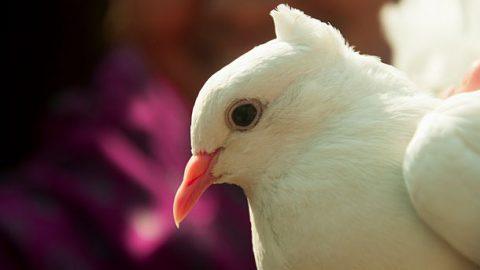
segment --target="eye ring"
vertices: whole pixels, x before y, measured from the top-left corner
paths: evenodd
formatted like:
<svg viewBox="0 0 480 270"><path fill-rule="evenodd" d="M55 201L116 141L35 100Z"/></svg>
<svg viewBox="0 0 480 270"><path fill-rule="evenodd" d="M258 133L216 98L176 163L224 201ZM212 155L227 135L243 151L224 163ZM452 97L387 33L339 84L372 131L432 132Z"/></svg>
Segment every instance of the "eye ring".
<svg viewBox="0 0 480 270"><path fill-rule="evenodd" d="M257 99L252 98L250 99L243 99L237 100L230 105L226 111L225 119L228 127L233 131L246 131L251 129L256 126L260 119L262 115L263 111L263 104Z"/></svg>

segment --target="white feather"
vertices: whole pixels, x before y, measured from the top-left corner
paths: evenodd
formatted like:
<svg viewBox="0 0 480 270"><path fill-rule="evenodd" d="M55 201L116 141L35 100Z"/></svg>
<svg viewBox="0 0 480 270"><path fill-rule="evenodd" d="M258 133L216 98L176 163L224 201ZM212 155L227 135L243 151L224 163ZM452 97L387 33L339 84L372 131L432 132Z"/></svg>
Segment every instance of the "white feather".
<svg viewBox="0 0 480 270"><path fill-rule="evenodd" d="M480 264L480 91L466 93L449 98L431 113L427 114L421 122L417 131L408 148L404 164L405 179L413 202L418 212L423 219L428 224L453 246L476 263Z"/></svg>

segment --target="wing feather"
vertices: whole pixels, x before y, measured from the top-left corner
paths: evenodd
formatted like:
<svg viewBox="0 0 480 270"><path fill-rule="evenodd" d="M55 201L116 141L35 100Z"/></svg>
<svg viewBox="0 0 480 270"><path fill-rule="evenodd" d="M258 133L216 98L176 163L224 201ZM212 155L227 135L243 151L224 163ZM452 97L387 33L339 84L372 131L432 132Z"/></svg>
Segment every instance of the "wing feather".
<svg viewBox="0 0 480 270"><path fill-rule="evenodd" d="M480 265L480 91L461 94L447 99L436 109L424 117L407 149L404 164L404 175L411 199L420 217L435 231L461 253Z"/></svg>

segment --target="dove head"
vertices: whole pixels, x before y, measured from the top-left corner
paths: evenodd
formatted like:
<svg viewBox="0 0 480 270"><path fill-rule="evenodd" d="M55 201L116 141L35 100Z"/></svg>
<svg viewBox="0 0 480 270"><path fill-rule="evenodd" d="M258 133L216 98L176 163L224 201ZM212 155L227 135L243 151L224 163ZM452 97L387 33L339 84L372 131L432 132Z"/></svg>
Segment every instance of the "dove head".
<svg viewBox="0 0 480 270"><path fill-rule="evenodd" d="M230 183L239 185L245 190L276 179L286 173L291 165L298 161L298 155L307 151L313 140L317 140L320 134L334 133L347 124L339 122L338 119L349 119L348 115L354 115L367 96L375 91L376 87L370 87L369 81L380 63L376 58L359 55L347 46L341 34L334 28L285 5L281 5L271 12L275 26L276 38L254 48L217 72L205 83L198 96L193 109L191 128L192 157L186 167L184 179L176 195L174 206L174 215L177 225L183 220L207 187L213 183Z"/></svg>

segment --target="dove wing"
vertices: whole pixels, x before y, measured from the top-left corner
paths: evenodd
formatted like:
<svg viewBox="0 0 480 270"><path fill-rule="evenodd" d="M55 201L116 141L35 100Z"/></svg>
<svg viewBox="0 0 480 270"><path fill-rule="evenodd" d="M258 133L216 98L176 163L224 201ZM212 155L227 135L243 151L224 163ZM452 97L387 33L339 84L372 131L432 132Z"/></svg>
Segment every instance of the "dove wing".
<svg viewBox="0 0 480 270"><path fill-rule="evenodd" d="M406 182L412 202L420 217L435 231L451 245L461 253L480 265L480 90L455 96L443 101L441 105L422 119L414 136L407 149L403 169Z"/></svg>

